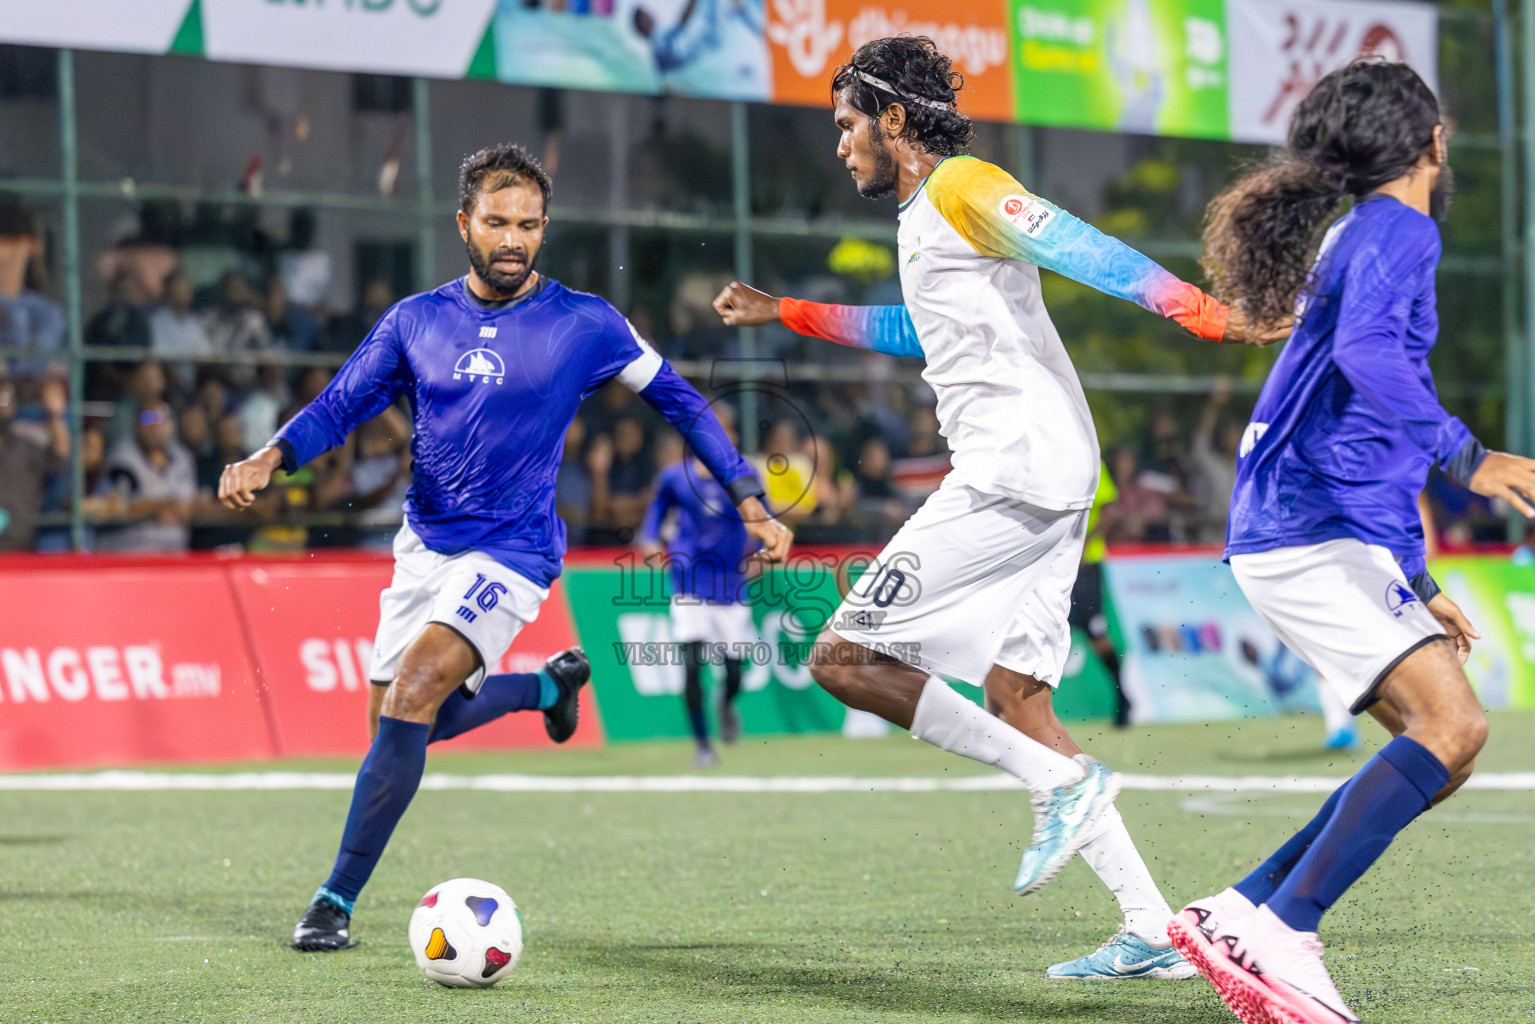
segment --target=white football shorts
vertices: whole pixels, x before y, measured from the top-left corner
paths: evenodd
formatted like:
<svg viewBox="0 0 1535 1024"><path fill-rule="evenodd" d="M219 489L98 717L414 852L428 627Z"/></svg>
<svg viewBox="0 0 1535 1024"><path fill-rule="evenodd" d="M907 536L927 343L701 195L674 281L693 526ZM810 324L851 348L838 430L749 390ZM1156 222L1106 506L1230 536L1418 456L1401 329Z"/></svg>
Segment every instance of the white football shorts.
<svg viewBox="0 0 1535 1024"><path fill-rule="evenodd" d="M1022 501L978 491L950 475L901 528L844 599L828 625L839 636L924 670L979 685L995 664L1057 686L1070 650L1070 601L1086 534L1086 512L1048 510Z"/></svg>
<svg viewBox="0 0 1535 1024"><path fill-rule="evenodd" d="M498 664L520 631L535 619L549 592L479 551L470 551L449 557L428 549L407 523L403 524L393 543L395 565L391 584L380 595L380 616L369 679L380 685L393 681L404 653L428 623L438 623L458 633L479 655L481 665L463 685L470 694L477 692L486 672Z"/></svg>
<svg viewBox="0 0 1535 1024"><path fill-rule="evenodd" d="M1229 561L1235 578L1252 606L1290 650L1317 671L1323 681L1356 715L1375 702L1379 685L1408 655L1434 640L1447 637L1443 627L1410 587L1395 557L1385 548L1348 538L1311 545L1284 547L1260 553L1232 555Z"/></svg>
<svg viewBox="0 0 1535 1024"><path fill-rule="evenodd" d="M699 642L726 645L726 656L731 657L749 657L749 646L758 642L760 637L752 616L751 605L744 603L711 603L683 595L676 595L670 601L670 621L673 641L679 643Z"/></svg>

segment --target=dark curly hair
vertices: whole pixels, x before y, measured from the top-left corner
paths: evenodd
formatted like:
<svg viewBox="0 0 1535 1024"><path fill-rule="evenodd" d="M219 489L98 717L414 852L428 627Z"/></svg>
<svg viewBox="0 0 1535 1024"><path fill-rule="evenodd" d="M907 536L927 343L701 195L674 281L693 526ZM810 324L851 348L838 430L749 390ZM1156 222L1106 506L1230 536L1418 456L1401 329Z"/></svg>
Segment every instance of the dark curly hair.
<svg viewBox="0 0 1535 1024"><path fill-rule="evenodd" d="M1293 111L1285 147L1218 195L1209 206L1201 265L1210 279L1212 293L1261 323L1271 323L1293 315L1297 298L1307 284L1320 239L1346 196L1361 196L1407 173L1424 155L1433 151L1435 127L1442 123L1440 106L1432 91L1408 65L1373 59L1360 59L1323 77Z"/></svg>
<svg viewBox="0 0 1535 1024"><path fill-rule="evenodd" d="M965 83L962 75L953 71L951 59L940 51L932 38L920 36L894 36L869 41L857 49L848 63L837 68L831 83L832 94L844 93L849 104L874 120L890 104L901 103L907 115L901 135L934 155L951 156L964 152L975 135L971 120L957 109L958 95ZM858 71L895 86L893 92L871 84L858 76ZM937 107L911 101L913 97L944 105Z"/></svg>
<svg viewBox="0 0 1535 1024"><path fill-rule="evenodd" d="M461 209L466 214L470 214L481 193L497 191L519 183L535 184L540 189L546 212L552 196L552 181L539 162L520 145L513 143L503 143L477 151L465 158L460 169L458 189Z"/></svg>

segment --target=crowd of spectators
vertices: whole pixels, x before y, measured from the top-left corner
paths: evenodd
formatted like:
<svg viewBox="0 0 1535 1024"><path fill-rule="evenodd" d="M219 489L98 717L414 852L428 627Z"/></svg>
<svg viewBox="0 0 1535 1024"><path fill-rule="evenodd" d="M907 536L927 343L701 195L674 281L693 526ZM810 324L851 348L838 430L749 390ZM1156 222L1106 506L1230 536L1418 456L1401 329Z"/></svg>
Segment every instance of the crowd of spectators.
<svg viewBox="0 0 1535 1024"><path fill-rule="evenodd" d="M103 251L94 262L106 295L84 324L85 343L96 350L84 374L83 430L78 446L87 541L97 551L159 552L235 545L249 550L297 550L320 545L387 546L399 522L411 466L411 425L402 404L361 426L343 447L276 481L248 512L230 513L215 501L220 470L264 445L278 427L323 389L334 371L292 354L331 353L330 365L354 348L397 297L385 276L368 281L354 310L329 310L330 257L313 244L313 220L298 210L283 245L264 245L264 257L210 272L205 253L195 274L184 249L136 235ZM769 413L748 432L750 458L766 487L768 504L809 543L877 543L886 540L948 473L949 456L926 385L873 369L854 383L786 384ZM65 353L68 323L43 273L42 241L26 209L0 198L0 551L70 549L71 438ZM1246 412L1223 383L1186 422L1174 406L1151 408L1139 441L1106 444L1105 461L1120 494L1101 520L1108 541L1123 543L1221 543ZM556 502L573 544L631 544L661 469L686 457L681 437L636 396L614 382L590 398L567 433ZM653 336L664 320L675 337L653 338L663 353L687 358L730 343L710 322L706 304L715 281L682 276L666 315L637 310L636 328ZM1501 522L1486 503L1436 479L1425 494L1426 510L1451 544L1500 539ZM763 343L789 358L795 340L768 332ZM883 359L826 347L828 359Z"/></svg>

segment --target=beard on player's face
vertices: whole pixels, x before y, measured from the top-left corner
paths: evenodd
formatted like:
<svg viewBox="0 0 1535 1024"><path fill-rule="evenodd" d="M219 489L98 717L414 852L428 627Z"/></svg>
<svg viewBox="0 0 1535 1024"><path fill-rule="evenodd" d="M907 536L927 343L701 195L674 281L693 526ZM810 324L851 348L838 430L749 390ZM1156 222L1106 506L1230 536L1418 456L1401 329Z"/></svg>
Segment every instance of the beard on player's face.
<svg viewBox="0 0 1535 1024"><path fill-rule="evenodd" d="M897 174L889 138L883 132L877 119L871 117L868 121L867 134L873 165L869 176L856 184L860 195L870 199L878 199L892 194L896 191Z"/></svg>
<svg viewBox="0 0 1535 1024"><path fill-rule="evenodd" d="M506 296L514 295L525 283L536 267L539 251L537 245L531 248L502 246L492 249L485 249L477 245L472 232L466 240L466 250L471 267L482 282L496 294Z"/></svg>

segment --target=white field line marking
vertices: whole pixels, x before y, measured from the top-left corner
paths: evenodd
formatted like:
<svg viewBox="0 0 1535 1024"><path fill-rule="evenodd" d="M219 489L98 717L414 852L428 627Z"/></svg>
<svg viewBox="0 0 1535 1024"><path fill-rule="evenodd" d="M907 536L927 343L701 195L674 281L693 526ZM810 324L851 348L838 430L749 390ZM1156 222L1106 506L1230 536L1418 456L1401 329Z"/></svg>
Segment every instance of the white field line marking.
<svg viewBox="0 0 1535 1024"><path fill-rule="evenodd" d="M954 778L917 777L865 778L846 776L558 776L515 774L464 775L429 773L422 778L421 790L466 790L500 792L620 792L690 793L697 792L805 794L867 792L972 792L1023 789L1017 780L1002 773ZM278 771L218 774L115 770L98 772L0 776L0 791L106 791L351 790L356 775L352 774ZM1329 793L1344 781L1344 777L1290 776L1163 776L1123 774L1124 790L1227 793ZM1467 789L1518 791L1535 790L1535 772L1473 774Z"/></svg>
<svg viewBox="0 0 1535 1024"><path fill-rule="evenodd" d="M1278 817L1308 820L1316 813L1315 806L1274 806L1260 803L1252 797L1236 793L1215 793L1207 795L1186 796L1180 802L1180 807L1185 811L1196 814L1246 818L1265 817ZM1434 820L1444 822L1486 824L1524 824L1535 820L1535 816L1524 814L1499 814L1460 810L1453 803L1448 809L1435 809Z"/></svg>

